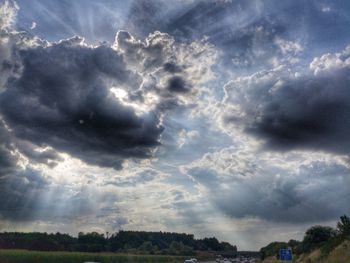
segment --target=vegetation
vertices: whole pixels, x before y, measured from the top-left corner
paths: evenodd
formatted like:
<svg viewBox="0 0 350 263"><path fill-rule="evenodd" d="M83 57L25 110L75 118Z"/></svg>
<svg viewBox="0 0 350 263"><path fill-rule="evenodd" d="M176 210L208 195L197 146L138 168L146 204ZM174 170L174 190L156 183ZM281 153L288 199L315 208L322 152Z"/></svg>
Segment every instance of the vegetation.
<svg viewBox="0 0 350 263"><path fill-rule="evenodd" d="M0 250L0 262L3 263L72 263L92 262L111 263L168 263L172 263L183 262L184 257L175 256L149 255L129 255L123 254L105 253L97 253L75 252L40 252L36 251L16 250Z"/></svg>
<svg viewBox="0 0 350 263"><path fill-rule="evenodd" d="M279 250L282 249L290 247L294 252L299 245L300 247L301 241L291 240L288 242L273 242L268 245L267 246L260 249L260 256L263 261L265 258L273 256L277 258L279 257Z"/></svg>
<svg viewBox="0 0 350 263"><path fill-rule="evenodd" d="M344 215L340 217L340 221L337 224L337 228L339 235L343 237L344 238L349 238L350 236L350 218L345 215Z"/></svg>
<svg viewBox="0 0 350 263"><path fill-rule="evenodd" d="M273 242L266 246L260 249L261 259L263 260L269 257L273 257L278 258L279 249L284 248L291 247L294 253L297 257L314 251L319 250L321 258L326 258L336 248L350 240L350 219L345 215L340 217L340 220L337 224L336 229L326 226L313 226L307 230L302 241L291 240L288 242Z"/></svg>
<svg viewBox="0 0 350 263"><path fill-rule="evenodd" d="M325 226L321 226L317 225L319 226L314 226L308 229L305 234L304 238L300 245L297 248L297 252L302 253L306 253L316 249L324 245L329 241L330 241L337 236L337 234L336 230L330 227Z"/></svg>
<svg viewBox="0 0 350 263"><path fill-rule="evenodd" d="M15 232L9 233L0 233L0 249L20 249L42 251L64 251L95 252L114 252L138 254L171 255L195 255L197 251L228 251L237 252L237 247L225 242L219 242L215 237L200 239L194 239L194 235L185 234L162 232L126 231L120 231L110 236L94 232L90 233L79 233L78 237L73 237L67 234L55 233L57 234L37 233L19 233Z"/></svg>

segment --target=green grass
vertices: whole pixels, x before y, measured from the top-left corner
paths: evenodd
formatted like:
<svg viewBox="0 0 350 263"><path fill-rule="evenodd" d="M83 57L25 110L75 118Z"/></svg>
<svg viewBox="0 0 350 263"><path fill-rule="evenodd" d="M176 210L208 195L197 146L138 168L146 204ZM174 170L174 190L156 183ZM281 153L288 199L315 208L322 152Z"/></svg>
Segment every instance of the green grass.
<svg viewBox="0 0 350 263"><path fill-rule="evenodd" d="M72 252L44 252L21 250L0 250L0 262L3 263L82 263L86 261L91 261L105 263L177 263L183 262L185 257L172 256L150 255L134 255L111 253L94 253Z"/></svg>

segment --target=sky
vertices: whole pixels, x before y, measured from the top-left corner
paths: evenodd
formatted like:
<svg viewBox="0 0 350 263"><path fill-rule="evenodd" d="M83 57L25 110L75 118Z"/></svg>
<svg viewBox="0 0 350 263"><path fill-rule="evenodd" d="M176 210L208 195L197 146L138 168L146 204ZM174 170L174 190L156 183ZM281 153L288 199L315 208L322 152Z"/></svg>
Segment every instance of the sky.
<svg viewBox="0 0 350 263"><path fill-rule="evenodd" d="M81 231L114 232L120 230L166 231L192 233L198 238L213 236L236 245L242 250L256 250L272 241L300 240L308 227L317 224L334 226L340 215L350 214L350 2L346 0L209 0L131 0L127 1L61 0L0 0L0 231L20 231L63 232L75 235Z"/></svg>

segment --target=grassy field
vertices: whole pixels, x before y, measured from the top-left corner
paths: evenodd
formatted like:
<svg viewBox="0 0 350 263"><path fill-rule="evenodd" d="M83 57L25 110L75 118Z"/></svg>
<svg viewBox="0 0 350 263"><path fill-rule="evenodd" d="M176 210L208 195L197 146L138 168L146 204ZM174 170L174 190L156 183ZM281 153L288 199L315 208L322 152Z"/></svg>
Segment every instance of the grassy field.
<svg viewBox="0 0 350 263"><path fill-rule="evenodd" d="M179 263L184 261L185 257L166 256L150 255L133 255L110 253L91 253L69 252L43 252L20 250L0 250L0 262L3 263L81 263L91 261L95 262L108 263L167 263Z"/></svg>

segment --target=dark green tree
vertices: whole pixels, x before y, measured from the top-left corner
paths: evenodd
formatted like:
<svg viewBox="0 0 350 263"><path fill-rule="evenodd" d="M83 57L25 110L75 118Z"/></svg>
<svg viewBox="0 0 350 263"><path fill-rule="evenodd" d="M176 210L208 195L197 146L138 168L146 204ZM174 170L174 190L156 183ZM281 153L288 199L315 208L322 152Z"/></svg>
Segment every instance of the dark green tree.
<svg viewBox="0 0 350 263"><path fill-rule="evenodd" d="M300 248L300 252L308 252L315 248L319 247L323 244L336 236L336 230L330 227L326 226L323 226L317 225L308 229L306 232Z"/></svg>
<svg viewBox="0 0 350 263"><path fill-rule="evenodd" d="M340 217L340 221L337 224L337 229L339 233L342 237L349 237L350 235L350 218L345 215L344 215Z"/></svg>

